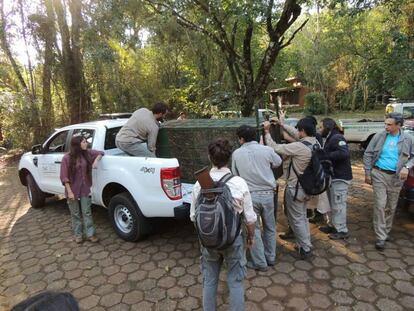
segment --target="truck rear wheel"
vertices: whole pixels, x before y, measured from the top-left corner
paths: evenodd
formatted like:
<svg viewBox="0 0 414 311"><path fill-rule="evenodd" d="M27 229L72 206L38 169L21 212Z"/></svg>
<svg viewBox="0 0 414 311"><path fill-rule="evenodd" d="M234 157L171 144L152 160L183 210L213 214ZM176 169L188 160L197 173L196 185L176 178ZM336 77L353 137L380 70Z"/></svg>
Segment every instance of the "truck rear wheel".
<svg viewBox="0 0 414 311"><path fill-rule="evenodd" d="M365 149L367 148L370 142L374 135L371 135L371 136L367 138L367 140L361 143L362 148Z"/></svg>
<svg viewBox="0 0 414 311"><path fill-rule="evenodd" d="M27 186L27 190L28 196L30 203L33 208L39 208L44 207L46 194L43 192L41 190L38 186L36 182L31 174L26 175Z"/></svg>
<svg viewBox="0 0 414 311"><path fill-rule="evenodd" d="M127 241L136 241L141 239L150 232L150 227L149 220L144 217L134 199L129 195L131 194L125 192L115 195L110 201L108 210L111 222L118 236Z"/></svg>

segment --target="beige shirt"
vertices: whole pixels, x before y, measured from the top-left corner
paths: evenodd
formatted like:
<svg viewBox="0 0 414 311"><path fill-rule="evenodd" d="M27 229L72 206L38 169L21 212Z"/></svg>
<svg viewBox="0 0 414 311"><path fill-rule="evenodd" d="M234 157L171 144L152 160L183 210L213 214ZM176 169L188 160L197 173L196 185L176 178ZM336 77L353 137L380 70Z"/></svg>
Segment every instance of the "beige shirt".
<svg viewBox="0 0 414 311"><path fill-rule="evenodd" d="M279 144L275 143L268 132L265 137L266 144L274 149L276 153L277 153L283 157L289 157L291 160L294 167L298 174L302 174L305 170L310 160L312 155L312 151L309 147L302 143L302 141L307 141L313 144L317 144L318 143L315 137L306 137L297 142L294 142L286 144ZM291 187L295 187L297 182L297 176L292 168L291 170L286 170L286 179L288 175L287 185Z"/></svg>
<svg viewBox="0 0 414 311"><path fill-rule="evenodd" d="M251 196L247 184L244 179L238 176L234 176L226 183L230 189L233 198L235 202L234 209L239 213L244 212L244 217L247 224L255 223L257 219L256 213L254 211ZM190 215L191 221L195 222L195 206L201 187L197 181L193 188L192 193L192 201L190 209ZM225 175L231 172L229 168L224 168L219 169L214 166L210 171L210 175L213 180L217 181Z"/></svg>
<svg viewBox="0 0 414 311"><path fill-rule="evenodd" d="M159 125L157 120L155 118L153 112L146 108L141 108L136 110L130 118L124 125L118 133L115 140L124 143L128 143L147 142L148 148L150 151L155 152L156 148L156 142L159 129Z"/></svg>

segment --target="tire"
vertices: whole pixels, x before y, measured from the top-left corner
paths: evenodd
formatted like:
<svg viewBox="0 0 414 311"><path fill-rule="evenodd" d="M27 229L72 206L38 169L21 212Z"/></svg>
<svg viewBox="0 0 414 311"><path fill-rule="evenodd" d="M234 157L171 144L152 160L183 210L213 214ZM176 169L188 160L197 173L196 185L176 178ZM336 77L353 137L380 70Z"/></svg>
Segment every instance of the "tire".
<svg viewBox="0 0 414 311"><path fill-rule="evenodd" d="M135 201L130 195L131 194L125 192L116 195L110 199L108 212L113 227L118 236L127 241L138 241L150 233L150 224L148 219L144 217Z"/></svg>
<svg viewBox="0 0 414 311"><path fill-rule="evenodd" d="M367 140L361 143L362 148L365 150L368 146L370 142L373 137L373 135L369 137L368 136Z"/></svg>
<svg viewBox="0 0 414 311"><path fill-rule="evenodd" d="M45 193L41 191L36 182L31 174L26 175L27 187L27 192L29 200L30 203L33 208L40 208L44 206L45 205L45 201L46 195Z"/></svg>

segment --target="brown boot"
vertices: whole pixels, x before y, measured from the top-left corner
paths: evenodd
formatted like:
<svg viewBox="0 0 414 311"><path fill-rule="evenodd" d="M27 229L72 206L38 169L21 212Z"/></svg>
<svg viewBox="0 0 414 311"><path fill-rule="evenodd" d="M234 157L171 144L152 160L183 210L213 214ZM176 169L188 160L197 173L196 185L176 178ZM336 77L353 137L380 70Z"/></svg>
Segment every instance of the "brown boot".
<svg viewBox="0 0 414 311"><path fill-rule="evenodd" d="M99 241L99 239L94 235L90 237L89 236L88 240L93 243L95 243Z"/></svg>

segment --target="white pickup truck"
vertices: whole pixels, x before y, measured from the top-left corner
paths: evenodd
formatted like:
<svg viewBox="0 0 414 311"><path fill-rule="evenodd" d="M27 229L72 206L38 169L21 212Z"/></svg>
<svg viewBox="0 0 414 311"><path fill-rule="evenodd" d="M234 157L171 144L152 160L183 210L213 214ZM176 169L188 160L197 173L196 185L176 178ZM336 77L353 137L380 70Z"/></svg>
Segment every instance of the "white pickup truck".
<svg viewBox="0 0 414 311"><path fill-rule="evenodd" d="M339 120L339 124L343 130L345 139L350 143L356 143L360 144L364 148L366 148L372 138L376 133L385 129L383 120L356 119L343 119Z"/></svg>
<svg viewBox="0 0 414 311"><path fill-rule="evenodd" d="M43 144L34 146L31 151L24 154L20 161L18 170L21 183L27 187L28 196L32 207L39 208L44 205L46 197L56 195L64 195L64 187L60 180L60 169L62 158L68 150L71 138L75 135L82 135L87 138L89 146L94 149L104 151L105 155L93 171L92 203L98 205L107 207L112 224L117 234L123 239L129 241L136 241L149 233L151 228L149 218L158 217L173 217L180 218L188 216L189 210L189 194L191 190L191 185L181 184L179 163L177 159L134 157L127 156L115 146L115 136L127 119L117 119L84 123L69 126L59 129L48 138Z"/></svg>

